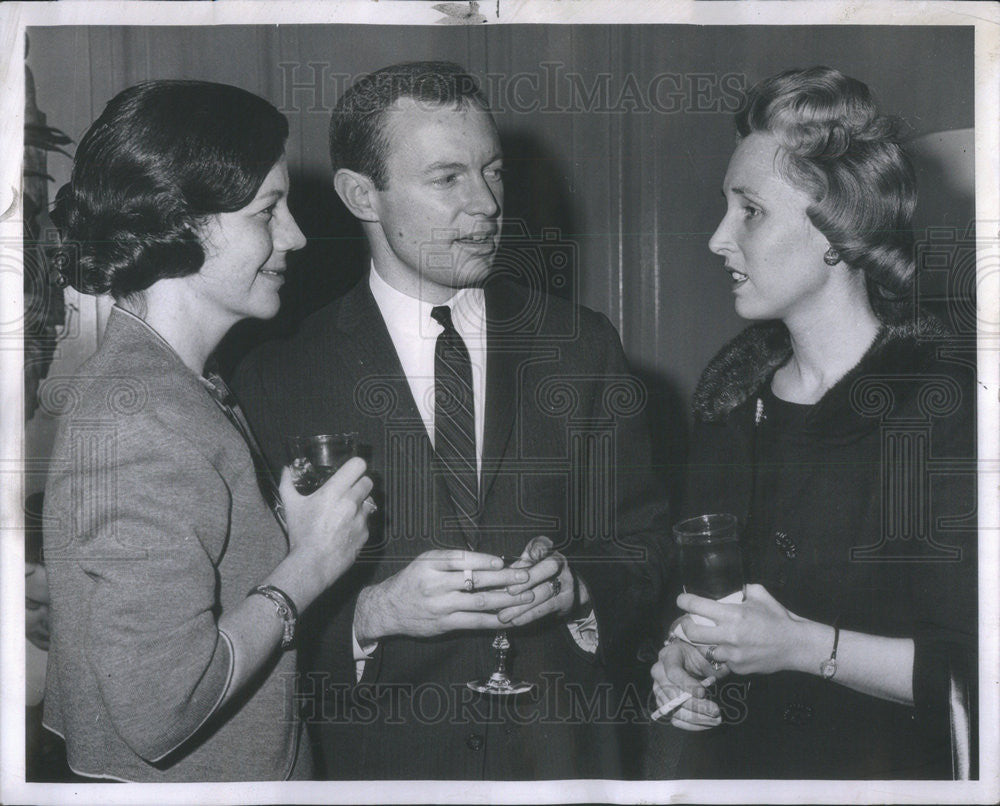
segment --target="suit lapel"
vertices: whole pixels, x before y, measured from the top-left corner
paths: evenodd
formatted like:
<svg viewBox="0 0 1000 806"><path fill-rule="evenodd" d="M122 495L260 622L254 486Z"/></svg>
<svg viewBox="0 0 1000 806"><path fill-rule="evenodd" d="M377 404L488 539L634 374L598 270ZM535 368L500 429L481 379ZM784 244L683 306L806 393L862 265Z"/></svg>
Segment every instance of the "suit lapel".
<svg viewBox="0 0 1000 806"><path fill-rule="evenodd" d="M482 473L480 496L481 505L486 501L507 451L517 412L521 381L520 370L531 353L531 338L514 327L523 313L523 304L506 285L489 285L486 290L487 336L487 381Z"/></svg>
<svg viewBox="0 0 1000 806"><path fill-rule="evenodd" d="M336 320L336 327L349 337L335 340L348 366L354 365L359 384L352 390L356 406L367 408L369 404L376 405L369 399L384 390L391 390L392 405L385 415L386 421L423 423L382 315L372 295L366 275L342 300Z"/></svg>
<svg viewBox="0 0 1000 806"><path fill-rule="evenodd" d="M351 338L337 340L338 345L364 362L365 375L374 372L397 376L405 380L399 360L380 311L371 293L366 276L341 300L336 319L336 327ZM407 402L412 403L412 394Z"/></svg>
<svg viewBox="0 0 1000 806"><path fill-rule="evenodd" d="M354 405L368 414L377 410L382 417L387 441L389 431L396 425L410 434L418 434L417 455L433 457L433 449L381 312L371 293L366 275L342 300L336 319L336 327L348 337L335 340L349 365L355 365L358 382L353 390ZM432 479L434 539L436 543L474 548L478 541L475 532L453 514L450 494L441 474L435 472L430 463L416 467L408 460L404 474L413 474L413 478L386 479L385 483L392 488L404 491L398 505L405 507L422 507L410 494L422 487L415 479ZM389 400L388 412L382 406ZM387 454L390 447L387 443L383 449Z"/></svg>

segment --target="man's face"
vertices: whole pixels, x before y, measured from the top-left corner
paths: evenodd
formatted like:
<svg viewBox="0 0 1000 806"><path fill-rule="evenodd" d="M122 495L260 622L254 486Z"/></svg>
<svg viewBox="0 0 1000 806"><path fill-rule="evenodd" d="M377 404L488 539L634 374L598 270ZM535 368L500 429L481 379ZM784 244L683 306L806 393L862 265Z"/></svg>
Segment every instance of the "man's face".
<svg viewBox="0 0 1000 806"><path fill-rule="evenodd" d="M402 292L432 302L441 302L451 297L456 289L477 285L487 277L499 240L503 204L502 155L496 127L488 113L472 103L466 107L437 106L402 98L387 111L386 138L390 148L386 160L387 189L374 192L372 203L378 221L368 230L376 266L385 280Z"/></svg>

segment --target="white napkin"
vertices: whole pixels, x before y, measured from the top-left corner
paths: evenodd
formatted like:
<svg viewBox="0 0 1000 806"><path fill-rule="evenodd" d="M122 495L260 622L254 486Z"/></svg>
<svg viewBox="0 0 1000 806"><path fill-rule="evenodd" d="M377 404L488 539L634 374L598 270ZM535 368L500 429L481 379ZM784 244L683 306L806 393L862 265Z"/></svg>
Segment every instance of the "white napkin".
<svg viewBox="0 0 1000 806"><path fill-rule="evenodd" d="M690 644L698 646L705 646L710 644L700 644L689 639L684 632L680 618L671 631L670 635ZM745 599L744 592L740 590L732 593L718 600L719 603L726 604L735 604L742 603ZM691 619L693 623L705 626L716 626L715 622L706 617L691 613L686 614Z"/></svg>

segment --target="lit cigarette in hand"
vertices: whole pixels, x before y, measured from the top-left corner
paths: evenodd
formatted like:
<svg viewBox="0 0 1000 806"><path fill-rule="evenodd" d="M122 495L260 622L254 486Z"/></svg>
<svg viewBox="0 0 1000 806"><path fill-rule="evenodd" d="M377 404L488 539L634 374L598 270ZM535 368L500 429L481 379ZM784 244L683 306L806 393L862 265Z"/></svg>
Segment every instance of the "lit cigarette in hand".
<svg viewBox="0 0 1000 806"><path fill-rule="evenodd" d="M666 714L687 702L693 695L689 692L683 692L660 707L651 715L651 720L655 721ZM717 682L713 676L709 676L700 682L701 686L706 688Z"/></svg>

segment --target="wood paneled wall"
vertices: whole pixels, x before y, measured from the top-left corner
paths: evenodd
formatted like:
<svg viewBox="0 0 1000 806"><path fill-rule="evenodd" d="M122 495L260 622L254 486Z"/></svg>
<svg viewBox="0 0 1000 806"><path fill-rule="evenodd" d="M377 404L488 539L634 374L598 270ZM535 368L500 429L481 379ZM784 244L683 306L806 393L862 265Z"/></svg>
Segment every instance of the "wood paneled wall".
<svg viewBox="0 0 1000 806"><path fill-rule="evenodd" d="M973 126L973 37L970 29L917 27L877 28L854 26L818 28L669 26L545 26L417 27L328 25L307 26L31 28L29 62L35 77L39 106L53 124L77 139L116 91L150 78L200 78L236 84L268 98L290 117L293 208L311 242L296 258L298 277L288 287L282 326L339 292L365 267L359 232L330 188L326 136L330 110L349 78L393 62L418 59L454 59L479 76L496 112L507 157L506 212L509 233L520 225L534 244L547 229L577 258L559 291L607 314L619 329L630 360L650 386L652 423L663 464L673 466L683 449L686 402L705 363L743 324L734 314L722 262L707 251L707 241L724 209L719 187L735 140L731 116L742 89L760 78L790 67L826 64L869 83L887 112L905 116L915 135ZM79 333L52 372L64 375L95 343L102 310L93 300L79 300ZM230 358L269 329L247 327L226 344ZM68 178L69 161L55 156L48 161L57 185ZM953 220L972 220L971 199L961 200ZM33 451L45 455L47 425L41 423Z"/></svg>

